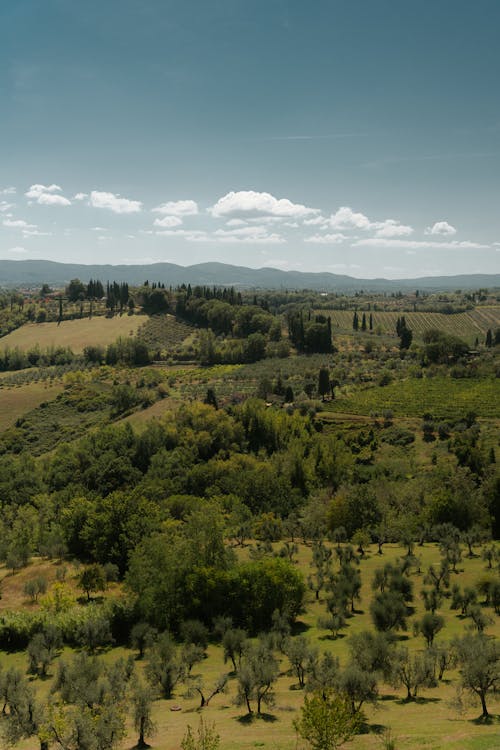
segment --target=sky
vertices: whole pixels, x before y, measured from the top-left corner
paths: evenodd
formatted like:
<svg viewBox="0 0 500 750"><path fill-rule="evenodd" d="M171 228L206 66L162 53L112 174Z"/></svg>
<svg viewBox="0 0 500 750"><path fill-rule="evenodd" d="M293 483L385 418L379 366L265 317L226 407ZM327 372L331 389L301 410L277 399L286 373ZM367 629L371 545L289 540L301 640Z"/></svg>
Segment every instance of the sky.
<svg viewBox="0 0 500 750"><path fill-rule="evenodd" d="M213 261L286 270L327 271L363 278L406 278L418 276L500 272L500 2L496 0L208 0L5 0L0 5L0 259L52 259L60 262L131 264L167 261L184 265Z"/></svg>

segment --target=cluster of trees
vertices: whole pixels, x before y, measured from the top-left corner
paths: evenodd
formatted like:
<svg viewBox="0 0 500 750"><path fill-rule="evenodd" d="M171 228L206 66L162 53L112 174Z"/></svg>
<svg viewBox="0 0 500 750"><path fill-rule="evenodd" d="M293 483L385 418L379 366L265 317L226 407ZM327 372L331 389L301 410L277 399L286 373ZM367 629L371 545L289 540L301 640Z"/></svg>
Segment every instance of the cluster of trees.
<svg viewBox="0 0 500 750"><path fill-rule="evenodd" d="M359 331L357 330L366 331L368 326L368 328L371 332L373 329L373 317L372 313L369 314L368 323L367 327L367 320L366 313L363 312L361 316L361 322L358 313L355 309L353 317L353 321L352 326L354 331Z"/></svg>
<svg viewBox="0 0 500 750"><path fill-rule="evenodd" d="M334 349L332 341L332 335L331 318L323 315L318 315L312 316L310 312L305 318L303 311L294 312L288 313L288 330L290 339L299 352L311 354L312 353L332 353Z"/></svg>
<svg viewBox="0 0 500 750"><path fill-rule="evenodd" d="M65 290L66 296L70 302L76 302L86 300L94 301L106 298L106 307L112 311L118 308L121 313L129 302L130 296L128 283L124 282L120 283L115 281L106 283L106 289L100 280L90 279L86 285L79 279L72 279L69 283Z"/></svg>
<svg viewBox="0 0 500 750"><path fill-rule="evenodd" d="M52 346L46 349L41 349L37 344L31 348L25 351L18 348L5 348L0 351L0 371L13 371L20 370L32 367L42 367L56 365L64 365L70 363L74 360L75 356L70 348L61 346Z"/></svg>

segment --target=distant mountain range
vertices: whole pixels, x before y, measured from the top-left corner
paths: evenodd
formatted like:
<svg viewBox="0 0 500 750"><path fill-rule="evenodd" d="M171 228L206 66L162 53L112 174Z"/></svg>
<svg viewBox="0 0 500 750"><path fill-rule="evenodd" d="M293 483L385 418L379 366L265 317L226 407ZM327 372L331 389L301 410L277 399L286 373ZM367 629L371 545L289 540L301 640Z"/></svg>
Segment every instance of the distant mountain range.
<svg viewBox="0 0 500 750"><path fill-rule="evenodd" d="M285 271L273 268L254 269L215 262L204 263L184 267L169 263L159 263L147 265L95 265L69 264L43 260L26 260L22 261L0 260L0 287L29 287L40 286L44 283L60 287L76 277L86 283L91 278L106 281L126 282L132 285L142 284L145 280L160 282L168 286L176 286L181 284L233 286L244 289L276 289L354 292L362 290L377 292L415 289L433 291L500 287L500 274L476 274L392 280L382 279L361 279L326 272L314 273L294 271Z"/></svg>

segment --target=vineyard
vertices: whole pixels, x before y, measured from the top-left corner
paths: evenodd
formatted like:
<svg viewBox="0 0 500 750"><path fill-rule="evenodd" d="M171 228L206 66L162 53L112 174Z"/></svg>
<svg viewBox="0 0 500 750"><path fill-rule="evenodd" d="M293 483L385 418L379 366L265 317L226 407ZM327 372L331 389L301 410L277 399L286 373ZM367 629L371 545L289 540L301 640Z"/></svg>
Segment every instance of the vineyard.
<svg viewBox="0 0 500 750"><path fill-rule="evenodd" d="M469 411L475 412L479 417L490 418L500 418L500 406L498 381L491 379L476 380L472 379L455 380L447 377L436 377L431 379L418 379L408 378L383 387L373 386L365 388L347 389L345 393L339 392L337 398L325 406L327 410L349 414L368 415L372 413L380 413L384 410L391 410L395 416L422 417L428 412L434 420L454 419L462 416Z"/></svg>
<svg viewBox="0 0 500 750"><path fill-rule="evenodd" d="M137 335L150 349L159 351L163 355L169 356L174 353L178 354L183 344L193 333L194 329L186 324L178 320L173 315L155 315L146 320L139 330Z"/></svg>
<svg viewBox="0 0 500 750"><path fill-rule="evenodd" d="M480 307L467 312L449 314L422 312L409 312L404 314L407 324L416 336L421 336L426 331L434 328L459 337L473 344L478 337L480 343L484 343L484 337L488 329L494 330L500 327L500 306L493 306L489 307ZM400 313L396 312L381 312L375 311L371 313L374 333L395 333L396 323ZM341 310L321 310L316 313L330 316L334 335L336 330L340 332L353 331L353 312ZM366 312L366 321L368 326L370 313ZM361 323L362 313L358 313Z"/></svg>

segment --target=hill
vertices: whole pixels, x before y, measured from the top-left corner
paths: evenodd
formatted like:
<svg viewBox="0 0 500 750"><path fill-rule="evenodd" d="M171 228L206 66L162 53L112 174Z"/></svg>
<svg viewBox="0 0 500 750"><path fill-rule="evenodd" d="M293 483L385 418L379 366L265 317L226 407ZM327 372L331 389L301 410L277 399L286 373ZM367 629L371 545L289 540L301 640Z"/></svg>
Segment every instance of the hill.
<svg viewBox="0 0 500 750"><path fill-rule="evenodd" d="M87 281L91 278L98 278L103 281L113 280L133 285L142 284L146 279L158 281L175 286L180 284L233 286L245 288L333 291L353 292L361 290L378 292L414 289L438 291L500 287L500 274L483 274L431 277L391 280L381 278L373 279L362 279L329 273L312 273L265 268L255 269L215 262L203 263L185 267L169 263L159 263L147 265L99 265L67 264L44 260L26 260L20 261L0 260L0 286L40 286L44 283L59 285L65 284L75 277Z"/></svg>

